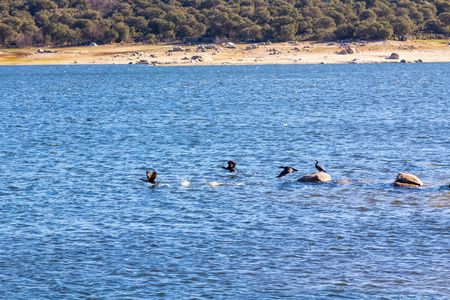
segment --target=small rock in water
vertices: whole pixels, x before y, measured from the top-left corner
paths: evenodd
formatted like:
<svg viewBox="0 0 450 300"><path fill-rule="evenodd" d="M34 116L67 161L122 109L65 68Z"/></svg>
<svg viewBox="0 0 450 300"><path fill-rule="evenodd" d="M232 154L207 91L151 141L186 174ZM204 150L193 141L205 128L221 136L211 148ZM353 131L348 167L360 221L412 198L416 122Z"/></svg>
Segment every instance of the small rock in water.
<svg viewBox="0 0 450 300"><path fill-rule="evenodd" d="M339 179L337 182L337 184L349 184L352 182L344 179Z"/></svg>

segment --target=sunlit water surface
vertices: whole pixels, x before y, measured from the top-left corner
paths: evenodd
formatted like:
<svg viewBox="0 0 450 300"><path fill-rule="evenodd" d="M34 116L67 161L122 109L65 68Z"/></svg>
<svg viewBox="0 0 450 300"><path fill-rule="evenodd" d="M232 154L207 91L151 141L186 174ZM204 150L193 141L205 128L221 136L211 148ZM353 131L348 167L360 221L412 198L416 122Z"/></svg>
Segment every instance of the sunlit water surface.
<svg viewBox="0 0 450 300"><path fill-rule="evenodd" d="M0 299L50 298L131 299L155 298L182 299L342 298L349 299L447 299L450 294L450 162L450 63L434 64L403 64L177 67L117 66L52 66L0 67L0 125ZM301 176L315 172L314 159L332 176L332 183L312 184L296 182ZM391 184L399 172L413 173L428 185L421 188L394 188ZM141 181L147 171L158 170L157 186ZM237 161L238 176L221 168L229 159ZM275 178L286 164L300 170L282 178ZM348 179L348 184L337 184L338 179Z"/></svg>

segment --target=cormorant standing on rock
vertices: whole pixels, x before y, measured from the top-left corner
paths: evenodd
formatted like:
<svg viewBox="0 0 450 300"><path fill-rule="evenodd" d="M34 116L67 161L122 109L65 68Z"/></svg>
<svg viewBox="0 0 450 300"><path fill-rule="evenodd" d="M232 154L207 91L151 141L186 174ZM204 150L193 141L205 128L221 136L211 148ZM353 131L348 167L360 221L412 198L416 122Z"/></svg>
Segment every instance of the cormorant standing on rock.
<svg viewBox="0 0 450 300"><path fill-rule="evenodd" d="M236 162L234 161L228 161L228 166L226 167L220 167L231 172L236 172L234 173L238 174L236 170L234 169L236 166Z"/></svg>
<svg viewBox="0 0 450 300"><path fill-rule="evenodd" d="M318 165L318 161L316 160L314 161L316 162L315 166L319 172L323 172L327 173L322 167Z"/></svg>
<svg viewBox="0 0 450 300"><path fill-rule="evenodd" d="M143 178L139 179L146 182L149 182L155 184L156 184L157 171L155 171L152 173L148 171L146 171L147 179L141 179Z"/></svg>
<svg viewBox="0 0 450 300"><path fill-rule="evenodd" d="M292 172L299 171L291 167L285 167L281 166L278 168L282 168L284 169L277 177L277 178L285 176L290 173Z"/></svg>

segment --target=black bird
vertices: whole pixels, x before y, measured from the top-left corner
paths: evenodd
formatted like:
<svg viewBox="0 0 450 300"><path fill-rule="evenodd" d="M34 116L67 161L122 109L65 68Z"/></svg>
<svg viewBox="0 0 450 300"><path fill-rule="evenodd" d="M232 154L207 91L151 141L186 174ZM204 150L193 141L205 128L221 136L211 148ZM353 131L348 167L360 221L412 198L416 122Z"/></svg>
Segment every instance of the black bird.
<svg viewBox="0 0 450 300"><path fill-rule="evenodd" d="M284 169L277 177L277 178L285 176L290 173L292 172L299 171L291 167L285 167L281 166L278 168L282 168Z"/></svg>
<svg viewBox="0 0 450 300"><path fill-rule="evenodd" d="M238 174L234 168L236 167L236 162L234 161L228 161L228 166L226 167L220 167L231 172L236 172L234 173Z"/></svg>
<svg viewBox="0 0 450 300"><path fill-rule="evenodd" d="M155 171L152 173L148 171L146 171L147 179L145 179L141 178L140 180L147 182L149 182L155 184L156 184L157 171Z"/></svg>
<svg viewBox="0 0 450 300"><path fill-rule="evenodd" d="M323 172L327 173L322 167L318 165L318 161L316 160L314 161L316 162L315 166L319 172Z"/></svg>

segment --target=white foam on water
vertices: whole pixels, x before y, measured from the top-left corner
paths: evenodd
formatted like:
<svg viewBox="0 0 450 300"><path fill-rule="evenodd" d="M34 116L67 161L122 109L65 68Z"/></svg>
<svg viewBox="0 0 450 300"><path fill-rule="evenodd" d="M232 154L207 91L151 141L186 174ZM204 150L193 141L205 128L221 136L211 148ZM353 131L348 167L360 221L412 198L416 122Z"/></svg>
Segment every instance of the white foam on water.
<svg viewBox="0 0 450 300"><path fill-rule="evenodd" d="M223 185L223 183L217 182L214 181L214 182L207 183L206 185L209 186L219 186Z"/></svg>

